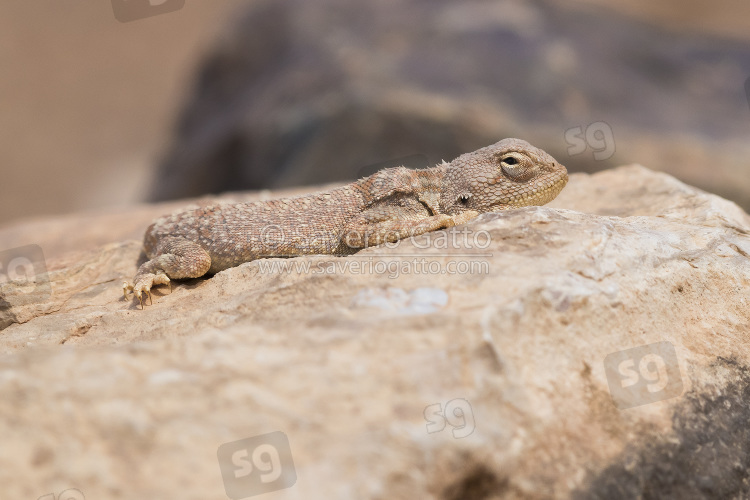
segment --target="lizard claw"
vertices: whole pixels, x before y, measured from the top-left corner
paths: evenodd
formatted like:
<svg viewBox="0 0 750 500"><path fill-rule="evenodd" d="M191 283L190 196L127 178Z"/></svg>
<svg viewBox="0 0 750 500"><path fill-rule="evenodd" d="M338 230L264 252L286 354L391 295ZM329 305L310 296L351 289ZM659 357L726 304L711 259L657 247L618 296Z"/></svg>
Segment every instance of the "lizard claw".
<svg viewBox="0 0 750 500"><path fill-rule="evenodd" d="M136 290L133 284L130 283L126 281L123 284L123 295L126 301L128 292L133 292L136 297L138 298L142 309L143 309L143 302L140 290Z"/></svg>
<svg viewBox="0 0 750 500"><path fill-rule="evenodd" d="M127 292L132 291L135 296L139 301L143 310L144 300L143 294L145 294L149 301L149 305L153 305L151 290L153 286L161 284L169 284L171 294L171 281L167 275L163 273L156 274L148 273L136 277L134 285L127 282L123 282L123 294L127 300Z"/></svg>

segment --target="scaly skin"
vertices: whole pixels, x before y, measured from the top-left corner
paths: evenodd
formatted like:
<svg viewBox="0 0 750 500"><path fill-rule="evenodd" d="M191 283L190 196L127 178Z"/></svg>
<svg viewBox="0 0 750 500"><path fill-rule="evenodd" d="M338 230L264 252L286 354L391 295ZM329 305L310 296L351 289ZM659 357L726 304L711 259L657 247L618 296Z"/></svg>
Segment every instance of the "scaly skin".
<svg viewBox="0 0 750 500"><path fill-rule="evenodd" d="M401 167L386 169L347 185L327 192L268 201L233 204L220 204L186 210L157 219L146 231L144 245L148 261L140 266L132 284L123 283L124 293L131 289L142 304L142 293L149 295L152 286L170 283L171 279L196 278L263 257L289 257L314 254L347 255L363 248L465 223L482 213L548 203L558 195L568 181L567 170L547 153L519 139L504 139L498 143L461 156L452 161L429 169L411 170Z"/></svg>

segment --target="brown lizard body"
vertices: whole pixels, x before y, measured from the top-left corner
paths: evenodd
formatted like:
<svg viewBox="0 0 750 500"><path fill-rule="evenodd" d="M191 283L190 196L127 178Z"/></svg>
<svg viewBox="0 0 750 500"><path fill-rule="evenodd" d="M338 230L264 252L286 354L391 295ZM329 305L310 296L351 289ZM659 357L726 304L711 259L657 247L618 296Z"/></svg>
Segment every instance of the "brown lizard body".
<svg viewBox="0 0 750 500"><path fill-rule="evenodd" d="M461 224L482 213L532 205L542 205L554 199L567 183L567 170L547 153L519 139L505 139L495 144L461 156L451 162L421 170L411 170L401 167L386 169L342 187L327 192L267 201L233 204L220 204L186 210L157 219L147 230L144 241L145 252L149 260L141 265L132 284L124 283L124 291L132 290L139 299L155 285L170 283L171 279L193 278L216 272L262 257L288 257L313 254L348 255L363 248Z"/></svg>

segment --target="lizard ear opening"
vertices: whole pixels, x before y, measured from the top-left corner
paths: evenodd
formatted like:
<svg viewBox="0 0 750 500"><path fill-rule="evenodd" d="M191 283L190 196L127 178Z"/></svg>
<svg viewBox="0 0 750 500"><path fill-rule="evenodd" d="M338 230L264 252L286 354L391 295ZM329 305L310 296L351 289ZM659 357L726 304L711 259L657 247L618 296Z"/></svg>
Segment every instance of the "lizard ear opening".
<svg viewBox="0 0 750 500"><path fill-rule="evenodd" d="M469 200L471 195L469 194L461 194L460 196L459 194L458 200L460 204L465 205L467 204Z"/></svg>

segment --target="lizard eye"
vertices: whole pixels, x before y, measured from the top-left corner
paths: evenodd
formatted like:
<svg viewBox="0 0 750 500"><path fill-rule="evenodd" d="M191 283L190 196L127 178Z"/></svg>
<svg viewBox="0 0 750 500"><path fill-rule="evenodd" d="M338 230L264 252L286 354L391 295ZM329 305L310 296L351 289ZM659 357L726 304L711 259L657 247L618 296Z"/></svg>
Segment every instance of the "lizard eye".
<svg viewBox="0 0 750 500"><path fill-rule="evenodd" d="M500 160L501 164L501 168L506 177L513 181L524 182L529 180L534 176L534 172L532 168L529 168L528 162L522 161L518 158L514 156L508 155Z"/></svg>

